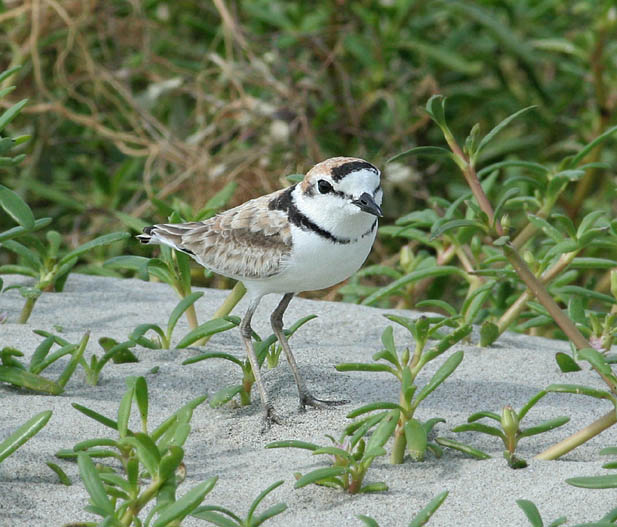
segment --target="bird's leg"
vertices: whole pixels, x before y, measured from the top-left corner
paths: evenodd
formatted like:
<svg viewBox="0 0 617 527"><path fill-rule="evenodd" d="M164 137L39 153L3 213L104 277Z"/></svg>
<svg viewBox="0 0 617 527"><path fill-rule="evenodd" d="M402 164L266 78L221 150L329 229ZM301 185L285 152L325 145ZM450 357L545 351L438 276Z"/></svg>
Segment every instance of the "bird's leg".
<svg viewBox="0 0 617 527"><path fill-rule="evenodd" d="M244 342L247 354L259 392L264 412L264 430L270 427L272 423L281 424L281 421L275 412L272 403L270 402L261 377L259 363L253 347L251 321L253 315L259 303L260 297L252 300L246 313L240 325L241 334Z"/></svg>
<svg viewBox="0 0 617 527"><path fill-rule="evenodd" d="M289 346L287 339L283 331L283 315L290 302L294 295L293 293L286 293L283 297L279 304L271 315L271 324L274 332L284 351L296 382L299 394L300 410L305 410L306 405L314 407L324 407L330 405L341 405L349 402L344 400L336 401L321 400L316 398L308 391L300 374L294 357Z"/></svg>

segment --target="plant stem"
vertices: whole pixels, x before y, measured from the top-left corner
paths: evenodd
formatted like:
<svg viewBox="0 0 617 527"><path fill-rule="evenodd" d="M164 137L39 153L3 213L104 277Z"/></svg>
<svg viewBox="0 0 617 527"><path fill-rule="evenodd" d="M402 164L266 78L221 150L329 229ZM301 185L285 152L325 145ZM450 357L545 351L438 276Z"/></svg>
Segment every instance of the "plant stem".
<svg viewBox="0 0 617 527"><path fill-rule="evenodd" d="M192 330L198 327L198 322L195 307L193 303L186 311L185 314L188 322L191 329Z"/></svg>
<svg viewBox="0 0 617 527"><path fill-rule="evenodd" d="M503 236L503 230L498 219L494 218L494 212L492 206L485 193L477 176L475 169L467 157L456 142L453 137L449 140L446 136L446 140L454 154L463 161L462 166L459 165L464 177L481 209L489 217L489 222L494 224L495 230L498 236Z"/></svg>
<svg viewBox="0 0 617 527"><path fill-rule="evenodd" d="M246 292L246 289L242 283L243 282L237 282L223 303L214 314L213 318L220 318L229 314L232 310L242 298Z"/></svg>
<svg viewBox="0 0 617 527"><path fill-rule="evenodd" d="M592 346L566 314L562 311L543 285L531 271L515 249L511 245L507 244L503 246L505 255L519 276L548 312L560 328L573 343L577 349L592 348ZM616 393L615 387L610 379L609 379L594 366L591 365L609 387L611 393Z"/></svg>
<svg viewBox="0 0 617 527"><path fill-rule="evenodd" d="M515 249L509 244L503 245L504 254L519 276L531 291L532 295L537 297L540 302L547 310L554 320L578 349L592 347L589 343L572 322L562 311L554 300L550 295L540 280L534 275Z"/></svg>
<svg viewBox="0 0 617 527"><path fill-rule="evenodd" d="M553 460L559 458L603 431L617 423L617 412L612 410L586 427L560 442L537 455L534 459L543 460Z"/></svg>
<svg viewBox="0 0 617 527"><path fill-rule="evenodd" d="M242 283L238 281L233 288L222 304L217 310L213 316L213 318L221 318L229 314L246 293L246 289ZM203 346L208 342L211 336L207 336L200 340L196 345Z"/></svg>
<svg viewBox="0 0 617 527"><path fill-rule="evenodd" d="M519 249L538 232L539 228L530 222L519 232L519 233L512 242L514 248ZM549 215L562 191L566 188L565 183L559 191L549 196L549 197L535 215L545 220Z"/></svg>
<svg viewBox="0 0 617 527"><path fill-rule="evenodd" d="M497 323L499 336L514 322L525 308L527 304L534 296L530 289L526 289L519 297L501 317ZM572 261L579 251L578 250L563 254L553 266L545 271L539 278L540 282L545 285L548 284L562 272Z"/></svg>
<svg viewBox="0 0 617 527"><path fill-rule="evenodd" d="M156 477L137 499L133 506L128 508L120 519L121 524L127 527L131 525L132 522L137 516L141 510L149 501L153 499L164 482L164 481Z"/></svg>
<svg viewBox="0 0 617 527"><path fill-rule="evenodd" d="M396 431L390 460L391 464L402 464L404 460L406 441L403 427L400 420L396 430ZM402 415L400 419L403 419Z"/></svg>
<svg viewBox="0 0 617 527"><path fill-rule="evenodd" d="M34 298L27 298L20 314L18 321L21 324L25 324L28 320L30 316L38 297Z"/></svg>

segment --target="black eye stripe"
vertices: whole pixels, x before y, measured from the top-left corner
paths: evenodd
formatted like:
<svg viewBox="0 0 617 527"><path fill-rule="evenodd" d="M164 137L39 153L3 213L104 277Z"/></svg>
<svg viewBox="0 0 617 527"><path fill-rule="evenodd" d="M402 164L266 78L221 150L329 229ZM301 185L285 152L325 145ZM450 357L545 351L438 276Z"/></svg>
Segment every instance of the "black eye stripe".
<svg viewBox="0 0 617 527"><path fill-rule="evenodd" d="M353 196L342 191L338 191L333 189L327 194L339 197L345 200L350 200L350 201L354 199Z"/></svg>
<svg viewBox="0 0 617 527"><path fill-rule="evenodd" d="M332 169L332 174L334 181L339 181L347 175L352 172L360 170L368 170L372 171L377 174L379 174L378 169L373 165L365 161L350 161Z"/></svg>

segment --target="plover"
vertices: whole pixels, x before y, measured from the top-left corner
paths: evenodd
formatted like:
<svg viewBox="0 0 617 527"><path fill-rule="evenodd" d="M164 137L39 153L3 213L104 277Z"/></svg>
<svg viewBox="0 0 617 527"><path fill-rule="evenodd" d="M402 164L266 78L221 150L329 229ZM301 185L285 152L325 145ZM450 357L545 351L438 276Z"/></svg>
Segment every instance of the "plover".
<svg viewBox="0 0 617 527"><path fill-rule="evenodd" d="M239 327L260 395L267 425L280 421L265 390L251 338L251 320L263 295L275 293L284 295L270 317L273 330L281 345L293 373L299 394L300 408L339 404L346 401L325 401L316 398L307 390L283 331L283 315L294 294L305 291L324 289L343 281L357 271L367 258L376 236L378 220L382 215L381 205L383 194L380 183L380 170L361 158L335 157L319 163L309 171L301 182L287 188L253 199L204 221L175 224L159 224L147 227L137 237L143 244L164 244L189 255L201 265L216 273L242 281L246 287L249 305Z"/></svg>

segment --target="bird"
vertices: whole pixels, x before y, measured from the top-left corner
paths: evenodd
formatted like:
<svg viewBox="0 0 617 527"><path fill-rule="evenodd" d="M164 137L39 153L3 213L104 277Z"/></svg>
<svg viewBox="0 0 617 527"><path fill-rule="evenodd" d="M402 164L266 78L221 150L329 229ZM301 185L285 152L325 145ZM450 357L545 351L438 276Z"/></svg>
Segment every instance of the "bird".
<svg viewBox="0 0 617 527"><path fill-rule="evenodd" d="M201 265L215 273L241 281L245 286L249 303L239 327L261 400L265 427L282 422L268 396L260 372L252 341L251 320L262 298L269 294L284 295L270 316L271 326L286 356L298 389L300 411L308 406L320 408L348 402L316 399L306 387L283 330L283 315L294 295L301 292L328 288L348 278L358 270L368 257L376 236L383 195L378 168L363 159L351 157L334 157L320 162L312 167L299 183L256 198L202 221L173 224L158 224L146 227L137 238L142 244L163 244L188 255Z"/></svg>

